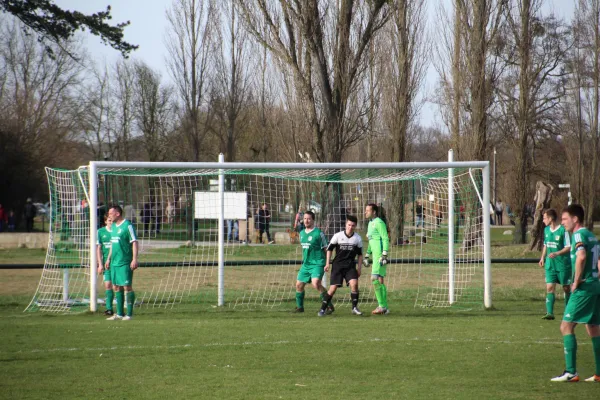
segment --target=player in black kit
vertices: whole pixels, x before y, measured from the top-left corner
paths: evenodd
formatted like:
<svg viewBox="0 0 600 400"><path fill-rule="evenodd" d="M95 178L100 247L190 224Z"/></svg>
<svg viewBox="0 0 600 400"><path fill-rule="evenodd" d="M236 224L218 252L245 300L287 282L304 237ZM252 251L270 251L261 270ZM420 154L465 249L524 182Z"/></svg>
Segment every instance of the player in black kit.
<svg viewBox="0 0 600 400"><path fill-rule="evenodd" d="M325 271L329 271L332 254L335 248L336 254L333 263L329 290L325 295L318 316L322 316L326 315L326 310L331 299L335 293L338 287L342 287L344 280L351 290L352 309L352 313L356 315L363 315L358 308L359 291L358 288L358 279L361 275L362 257L362 240L359 234L355 233L357 222L357 218L353 216L347 216L345 230L337 233L333 236L327 249ZM357 255L358 261L354 262Z"/></svg>

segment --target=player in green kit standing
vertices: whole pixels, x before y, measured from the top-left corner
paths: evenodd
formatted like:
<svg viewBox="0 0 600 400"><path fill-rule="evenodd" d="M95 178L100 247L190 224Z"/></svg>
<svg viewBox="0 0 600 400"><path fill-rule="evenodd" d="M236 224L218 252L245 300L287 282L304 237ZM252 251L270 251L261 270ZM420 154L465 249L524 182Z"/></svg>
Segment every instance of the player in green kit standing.
<svg viewBox="0 0 600 400"><path fill-rule="evenodd" d="M114 294L111 279L111 271L104 267L109 255L112 243L111 242L112 231L111 230L112 221L106 213L104 217L105 226L99 229L97 235L97 251L98 273L103 273L103 278L105 289L105 300L106 310L103 314L111 316L113 315L113 304Z"/></svg>
<svg viewBox="0 0 600 400"><path fill-rule="evenodd" d="M365 208L365 216L369 221L368 226L367 237L369 242L366 255L363 260L363 264L368 267L372 259L372 266L371 277L378 303L378 307L371 314L380 315L384 315L389 314L387 299L387 290L385 283L386 270L389 247L389 238L385 222L378 216L379 208L376 204L370 203Z"/></svg>
<svg viewBox="0 0 600 400"><path fill-rule="evenodd" d="M565 305L569 302L570 288L572 274L570 257L567 255L570 251L570 236L566 231L564 227L558 223L558 217L555 209L548 209L543 214L543 221L546 226L544 232L544 246L541 258L539 262L540 267L545 268L546 296L546 314L542 319L549 320L554 320L555 287L557 283L562 285L565 296Z"/></svg>
<svg viewBox="0 0 600 400"><path fill-rule="evenodd" d="M562 217L562 223L568 232L572 233L571 242L571 257L573 273L570 299L566 307L560 329L563 336L565 362L566 366L565 371L560 375L550 380L556 382L579 382L576 365L577 342L574 334L574 330L577 324L586 324L587 333L591 338L595 364L595 374L585 381L590 382L600 382L600 283L598 274L600 245L596 237L587 229L583 226L584 218L584 208L577 204L572 204L563 210Z"/></svg>
<svg viewBox="0 0 600 400"><path fill-rule="evenodd" d="M306 211L303 218L305 229L300 232L300 242L303 252L303 260L302 265L298 273L296 284L296 307L295 312L304 312L304 301L305 293L304 288L307 283L311 283L314 288L320 292L321 302L325 298L326 290L322 285L322 281L326 259L325 250L328 246L327 240L323 232L315 226L315 214L311 211ZM334 311L334 306L330 303L328 310L330 313Z"/></svg>
<svg viewBox="0 0 600 400"><path fill-rule="evenodd" d="M107 320L130 320L132 316L135 297L132 286L133 275L133 271L138 268L138 244L135 230L131 222L122 217L122 210L120 206L112 206L109 210L108 216L113 222L111 228L112 232L111 239L112 244L108 259L105 266L111 270L111 280L116 293L117 307L117 313ZM125 293L126 291L127 311L127 315L124 317L124 307Z"/></svg>

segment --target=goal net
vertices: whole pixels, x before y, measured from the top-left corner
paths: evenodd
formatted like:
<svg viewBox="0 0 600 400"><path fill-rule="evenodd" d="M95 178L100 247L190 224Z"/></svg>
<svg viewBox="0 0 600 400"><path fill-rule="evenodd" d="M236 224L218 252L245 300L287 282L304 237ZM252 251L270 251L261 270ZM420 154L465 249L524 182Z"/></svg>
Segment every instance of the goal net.
<svg viewBox="0 0 600 400"><path fill-rule="evenodd" d="M307 210L315 212L317 225L329 239L344 228L347 214L359 217L357 230L367 247L365 205L371 203L379 204L390 235L390 247L386 281L390 307L404 303L420 307L479 307L491 305L489 273L484 273L489 246L489 210L481 205L489 202L489 191L486 187L487 162L386 164L336 164L148 163L96 162L93 166L70 170L47 169L50 192L50 236L45 264L37 290L27 309L60 312L94 309L104 301L102 277L91 265L97 229L103 225L103 216L112 204L121 205L125 218L133 223L137 232L140 268L134 274L133 285L139 307L213 307L218 305L238 309L294 309L296 277L302 261L297 219ZM376 305L369 269L364 268L359 282L361 306ZM350 291L343 287L334 297L336 308L350 307ZM318 292L307 286L306 301L318 301Z"/></svg>

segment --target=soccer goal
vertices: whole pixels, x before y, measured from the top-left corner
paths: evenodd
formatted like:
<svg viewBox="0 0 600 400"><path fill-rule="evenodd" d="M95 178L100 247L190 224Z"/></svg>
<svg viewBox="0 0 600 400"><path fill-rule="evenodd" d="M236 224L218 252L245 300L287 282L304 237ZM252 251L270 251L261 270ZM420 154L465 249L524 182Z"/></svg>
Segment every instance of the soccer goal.
<svg viewBox="0 0 600 400"><path fill-rule="evenodd" d="M45 264L37 291L27 309L60 312L96 309L103 301L102 275L96 272L96 238L109 204L121 205L124 217L134 224L138 238L140 268L135 272L133 283L139 307L224 307L281 310L294 307L296 274L301 264L302 253L298 240L297 218L309 210L316 214L316 223L329 238L344 228L347 214L358 216L358 231L366 243L365 204L374 203L380 206L389 231L390 248L386 282L390 304L406 302L417 307L491 307L489 162L453 162L451 152L448 162L374 163L228 163L221 161L212 163L154 162L93 162L76 170L47 169L50 192L50 236ZM369 271L365 267L360 282L360 304L376 304ZM350 307L350 291L343 288L335 298L337 307ZM307 287L307 301L318 299L317 292Z"/></svg>

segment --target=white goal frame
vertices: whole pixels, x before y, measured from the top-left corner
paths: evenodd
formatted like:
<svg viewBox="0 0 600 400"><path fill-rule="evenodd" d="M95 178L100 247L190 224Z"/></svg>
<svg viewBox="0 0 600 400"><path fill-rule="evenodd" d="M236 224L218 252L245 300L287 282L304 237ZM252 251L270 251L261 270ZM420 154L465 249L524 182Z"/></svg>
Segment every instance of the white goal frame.
<svg viewBox="0 0 600 400"><path fill-rule="evenodd" d="M448 162L385 162L363 163L265 163L225 162L223 154L219 155L219 162L142 162L90 161L89 166L89 204L90 210L96 210L98 206L98 168L151 168L174 169L219 169L219 175L218 186L220 215L218 221L218 306L224 306L225 289L224 284L224 227L224 216L225 170L240 169L302 169L306 170L321 169L427 169L439 168L448 169L449 204L448 249L449 262L448 271L449 280L448 284L449 292L448 300L451 305L455 302L454 261L454 230L453 205L454 199L453 190L454 168L473 168L482 170L482 180L483 192L480 200L482 204L483 234L484 292L484 308L492 308L491 240L490 233L490 219L488 215L488 210L490 202L490 161L453 161L452 149L449 151ZM90 212L89 250L90 284L90 311L95 312L97 308L97 277L96 270L97 262L96 249L98 216L96 212Z"/></svg>

